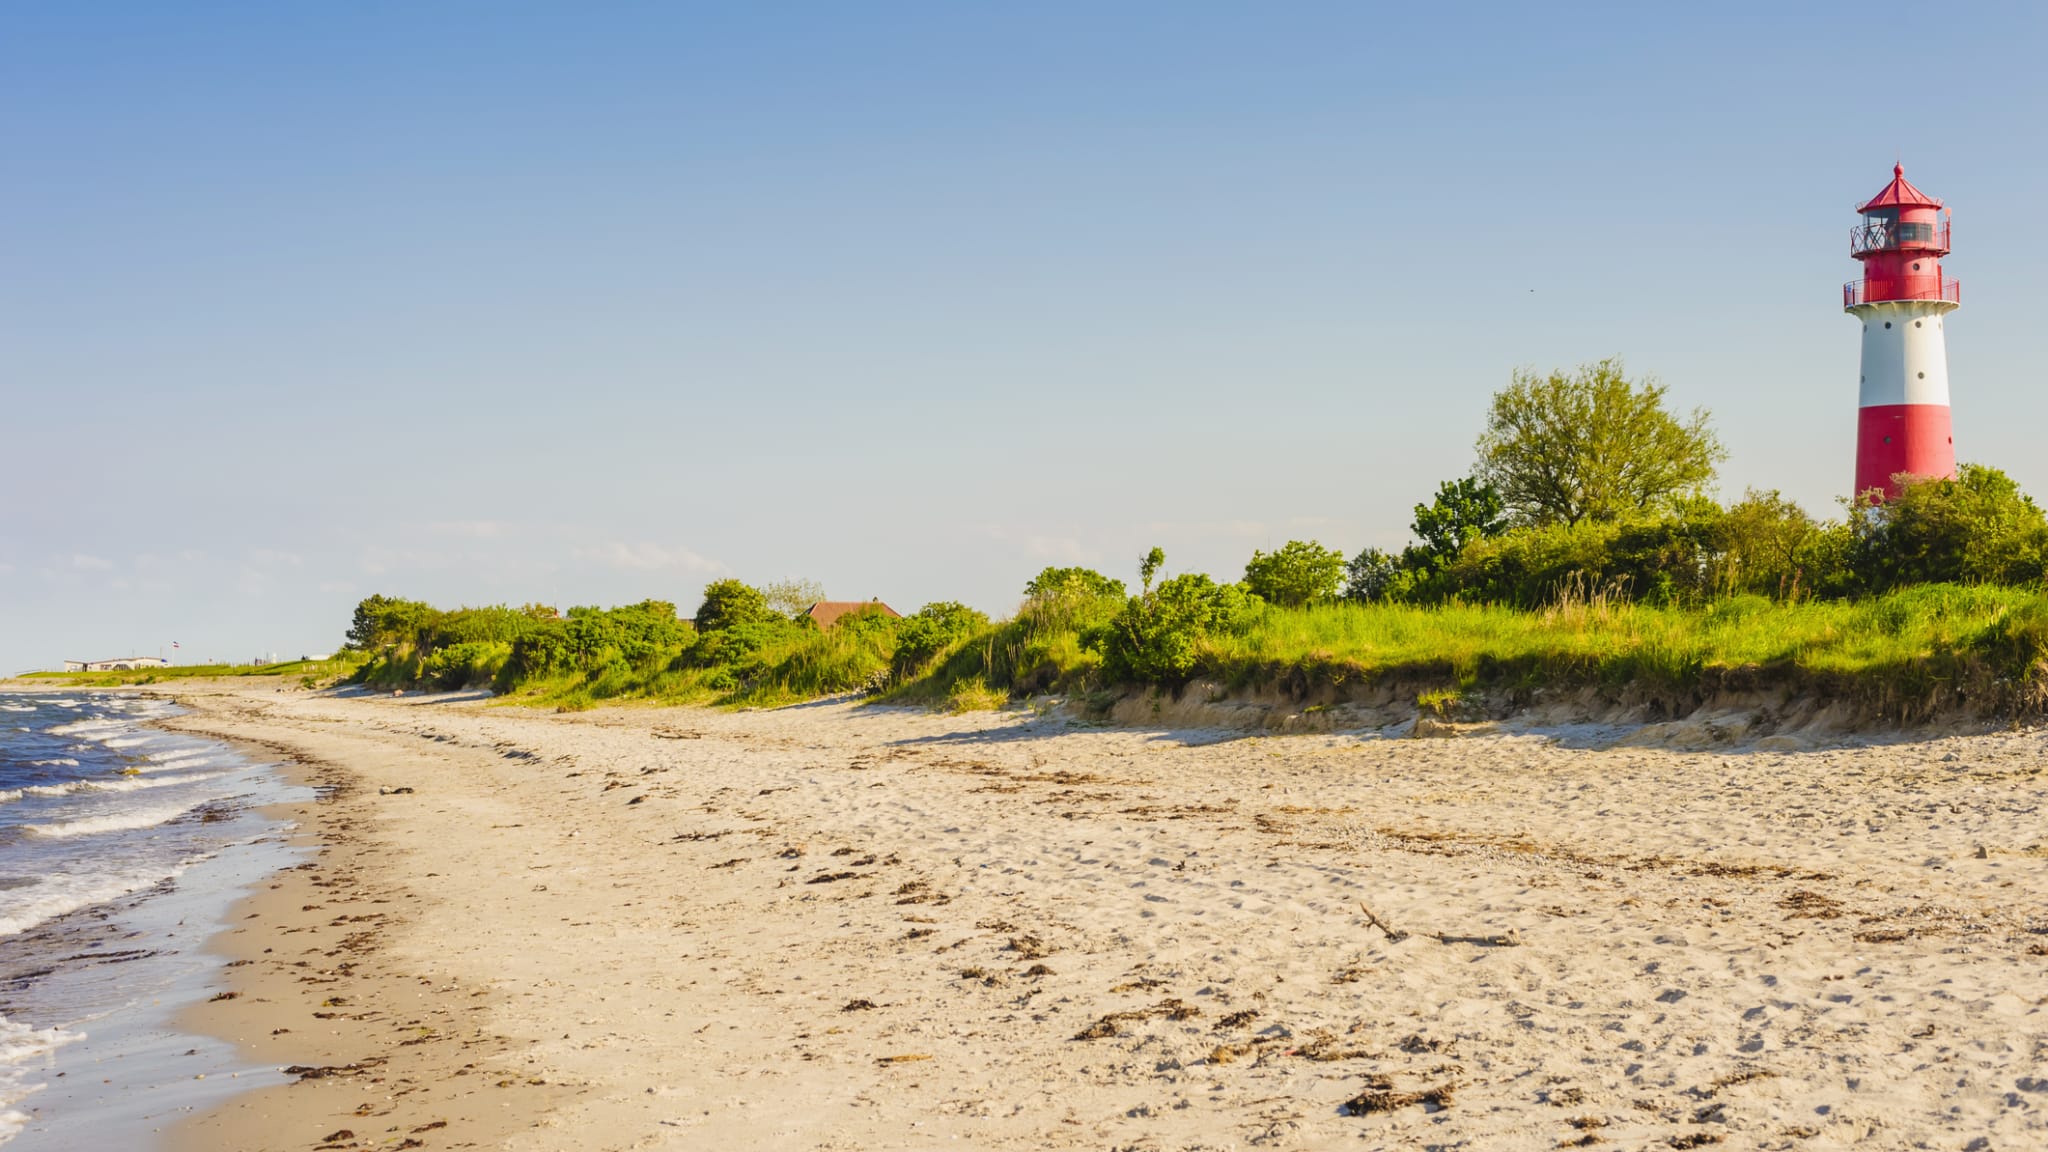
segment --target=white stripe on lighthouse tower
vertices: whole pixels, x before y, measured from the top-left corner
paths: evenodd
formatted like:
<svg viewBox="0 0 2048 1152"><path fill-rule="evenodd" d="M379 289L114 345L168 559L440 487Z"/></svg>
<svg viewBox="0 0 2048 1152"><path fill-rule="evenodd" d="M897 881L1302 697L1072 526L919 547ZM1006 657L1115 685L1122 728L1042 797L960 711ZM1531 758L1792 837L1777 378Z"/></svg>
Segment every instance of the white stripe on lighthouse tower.
<svg viewBox="0 0 2048 1152"><path fill-rule="evenodd" d="M1904 300L1861 305L1854 309L1863 323L1859 406L1867 408L1900 405L1950 405L1943 317L1958 306L1948 301Z"/></svg>

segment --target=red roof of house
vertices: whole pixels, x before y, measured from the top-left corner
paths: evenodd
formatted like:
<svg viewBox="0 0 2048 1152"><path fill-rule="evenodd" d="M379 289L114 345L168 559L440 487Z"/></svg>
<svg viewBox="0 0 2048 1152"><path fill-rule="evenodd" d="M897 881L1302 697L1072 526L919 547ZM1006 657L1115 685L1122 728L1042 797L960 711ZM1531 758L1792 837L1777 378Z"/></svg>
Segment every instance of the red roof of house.
<svg viewBox="0 0 2048 1152"><path fill-rule="evenodd" d="M804 613L822 629L829 628L843 616L866 609L878 609L889 617L900 618L900 613L878 600L866 601L819 601L810 606Z"/></svg>
<svg viewBox="0 0 2048 1152"><path fill-rule="evenodd" d="M1942 207L1942 201L1926 195L1904 178L1902 164L1894 167L1894 179L1876 196L1859 208L1858 212L1866 212L1880 208L1891 208Z"/></svg>

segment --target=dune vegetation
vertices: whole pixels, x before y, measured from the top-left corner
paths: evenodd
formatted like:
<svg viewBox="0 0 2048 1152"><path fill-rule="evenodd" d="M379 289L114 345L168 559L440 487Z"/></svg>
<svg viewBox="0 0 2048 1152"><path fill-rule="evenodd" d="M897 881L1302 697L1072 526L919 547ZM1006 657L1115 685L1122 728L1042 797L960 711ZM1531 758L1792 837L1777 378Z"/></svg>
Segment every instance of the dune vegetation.
<svg viewBox="0 0 2048 1152"><path fill-rule="evenodd" d="M405 634L377 633L377 655L357 672L358 681L379 687L493 687L507 702L574 710L612 701L766 707L855 692L878 702L957 709L986 708L1047 695L1104 701L1132 691L1176 692L1196 680L1230 691L1325 702L1357 697L1385 684L1441 702L1483 693L1524 701L1539 690L1587 688L1682 706L1722 691L1780 690L1842 700L1902 721L1957 710L1983 715L2032 714L2048 703L2048 597L2038 589L1944 583L1916 585L1856 599L1782 601L1748 593L1695 604L1637 602L1605 594L1564 594L1541 608L1456 602L1425 604L1326 600L1288 608L1205 578L1171 578L1133 595L1086 569L1050 569L1035 580L1016 614L997 623L954 604L933 605L900 621L869 611L826 630L771 613L704 622L678 619L662 602L536 618L508 642L445 641L475 609L433 614Z"/></svg>
<svg viewBox="0 0 2048 1152"><path fill-rule="evenodd" d="M688 620L667 600L611 608L437 608L374 596L357 607L348 646L366 658L355 679L374 686L490 687L511 702L571 709L629 699L763 707L855 692L881 702L978 709L1050 694L1099 703L1137 692L1179 693L1197 680L1217 690L1331 703L1396 688L1441 711L1466 698L1524 703L1546 689L1586 690L1678 711L1729 691L1777 691L1852 703L1865 713L1909 720L1947 711L2012 716L2048 707L2048 516L1998 469L1965 464L1950 478L1900 478L1894 492L1861 494L1835 520L1818 519L1776 492L1751 491L1725 506L1707 495L1723 452L1703 412L1669 414L1660 384L1627 379L1617 361L1602 361L1571 373L1521 374L1494 399L1472 474L1440 485L1432 501L1414 506L1413 542L1396 552L1367 548L1350 557L1311 540L1252 554L1238 580L1167 571L1158 548L1138 561L1138 589L1088 568L1048 568L1026 584L1015 612L999 621L953 601L930 604L905 618L862 610L821 631L801 611L814 584L754 588L733 579L713 582Z"/></svg>

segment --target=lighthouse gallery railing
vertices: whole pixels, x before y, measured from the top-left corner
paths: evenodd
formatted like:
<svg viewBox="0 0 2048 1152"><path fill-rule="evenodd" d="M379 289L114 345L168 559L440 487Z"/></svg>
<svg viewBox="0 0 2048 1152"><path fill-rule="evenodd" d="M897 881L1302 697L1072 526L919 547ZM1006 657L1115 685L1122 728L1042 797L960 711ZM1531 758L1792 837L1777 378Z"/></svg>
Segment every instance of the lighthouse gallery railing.
<svg viewBox="0 0 2048 1152"><path fill-rule="evenodd" d="M1876 291L1872 291L1869 280L1851 281L1843 285L1843 303L1845 308L1863 304L1889 301L1940 300L1960 304L1960 285L1957 279L1947 279L1940 284L1938 295L1923 295L1925 288L1932 288L1931 284L1924 285L1913 282L1882 284Z"/></svg>
<svg viewBox="0 0 2048 1152"><path fill-rule="evenodd" d="M1872 252L1906 249L1923 249L1946 253L1951 251L1951 222L1945 219L1935 224L1908 224L1895 221L1869 220L1852 228L1850 232L1850 254L1855 257Z"/></svg>

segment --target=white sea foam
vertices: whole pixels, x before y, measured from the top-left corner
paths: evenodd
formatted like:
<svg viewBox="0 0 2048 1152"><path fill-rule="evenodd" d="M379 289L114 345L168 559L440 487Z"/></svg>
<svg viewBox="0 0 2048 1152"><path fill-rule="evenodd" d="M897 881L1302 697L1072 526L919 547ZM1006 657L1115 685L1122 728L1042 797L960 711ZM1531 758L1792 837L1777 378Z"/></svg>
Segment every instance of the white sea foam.
<svg viewBox="0 0 2048 1152"><path fill-rule="evenodd" d="M58 873L48 874L29 887L0 891L0 936L11 936L73 911L142 891L181 872L183 867L167 864L156 870L137 869L86 876L74 876Z"/></svg>
<svg viewBox="0 0 2048 1152"><path fill-rule="evenodd" d="M75 780L53 785L37 785L8 790L0 790L0 804L15 802L25 797L53 798L85 793L121 793L197 783L220 778L230 774L201 772L172 776L137 776L91 780Z"/></svg>
<svg viewBox="0 0 2048 1152"><path fill-rule="evenodd" d="M60 1046L83 1038L82 1034L62 1031L53 1028L37 1029L0 1017L0 1144L9 1141L20 1132L31 1118L17 1106L25 1099L47 1085L31 1077L35 1064L47 1064L52 1053Z"/></svg>
<svg viewBox="0 0 2048 1152"><path fill-rule="evenodd" d="M33 766L44 766L75 767L80 763L76 758L52 758L35 760L28 762Z"/></svg>
<svg viewBox="0 0 2048 1152"><path fill-rule="evenodd" d="M132 725L126 719L88 718L52 727L47 731L54 735L78 736L89 740L101 740L110 734L128 730Z"/></svg>
<svg viewBox="0 0 2048 1152"><path fill-rule="evenodd" d="M133 808L73 820L25 824L21 826L27 833L52 838L64 838L154 827L174 819L197 807L196 802L146 808Z"/></svg>
<svg viewBox="0 0 2048 1152"><path fill-rule="evenodd" d="M143 772L157 772L213 765L225 758L231 758L230 754L217 750L187 751L153 754L147 757L146 762L136 766Z"/></svg>
<svg viewBox="0 0 2048 1152"><path fill-rule="evenodd" d="M21 705L7 704L5 705L0 705L0 710L15 712L33 712L38 711L37 707L33 705Z"/></svg>
<svg viewBox="0 0 2048 1152"><path fill-rule="evenodd" d="M152 734L130 736L110 737L101 742L110 749L119 749L137 747L158 742L162 737Z"/></svg>

